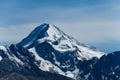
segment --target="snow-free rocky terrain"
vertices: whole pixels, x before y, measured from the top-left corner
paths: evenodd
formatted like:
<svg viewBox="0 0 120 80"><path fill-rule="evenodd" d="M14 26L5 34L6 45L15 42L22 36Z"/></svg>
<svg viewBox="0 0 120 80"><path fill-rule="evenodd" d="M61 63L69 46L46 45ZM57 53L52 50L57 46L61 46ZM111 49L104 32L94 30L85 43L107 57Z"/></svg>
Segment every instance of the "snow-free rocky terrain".
<svg viewBox="0 0 120 80"><path fill-rule="evenodd" d="M70 80L120 80L120 61L119 63L120 57L120 52L116 52L106 55L95 48L87 45L82 44L76 40L72 37L66 34L58 28L56 26L49 24L42 24L34 29L29 35L20 42L17 44L12 44L9 46L0 46L0 80L18 80L17 77L21 80Z"/></svg>

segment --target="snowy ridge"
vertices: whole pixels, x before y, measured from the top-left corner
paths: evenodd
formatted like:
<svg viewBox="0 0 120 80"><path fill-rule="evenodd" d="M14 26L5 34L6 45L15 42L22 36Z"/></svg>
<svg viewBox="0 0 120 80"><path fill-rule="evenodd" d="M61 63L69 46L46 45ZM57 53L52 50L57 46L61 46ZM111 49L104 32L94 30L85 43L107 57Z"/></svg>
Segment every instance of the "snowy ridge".
<svg viewBox="0 0 120 80"><path fill-rule="evenodd" d="M93 58L94 57L100 58L105 53L98 51L100 50L94 49L93 49L89 46L79 43L77 40L70 36L66 34L54 25L50 24L42 24L34 29L30 34L19 43L16 45L23 46L26 48L35 55L36 60L39 61L40 59L41 63L42 64L38 65L39 69L43 70L44 71L51 71L50 69L52 68L53 71L59 74L61 74L69 77L74 78L76 79L79 73L79 65L77 65L77 63L81 64L81 62L79 61L89 60ZM66 70L67 68L67 72Z"/></svg>
<svg viewBox="0 0 120 80"><path fill-rule="evenodd" d="M9 48L4 46L0 46L0 50L3 50L5 54L5 56L6 54L8 58L12 61L18 62L18 63L23 65L24 64L21 60L16 57L17 56L13 54L9 54L11 53ZM0 56L0 62L2 60L2 56Z"/></svg>
<svg viewBox="0 0 120 80"><path fill-rule="evenodd" d="M0 50L7 51L5 47L6 46L0 46Z"/></svg>
<svg viewBox="0 0 120 80"><path fill-rule="evenodd" d="M36 52L34 48L29 49L30 52L34 53L36 60L40 60L41 61L41 64L39 65L39 68L44 71L50 71L50 69L49 68L53 68L54 71L59 72L59 74L61 74L64 75L64 72L61 71L61 70L59 70L60 69L55 66L50 62L46 60L45 60L39 56ZM57 71L58 70L58 71Z"/></svg>
<svg viewBox="0 0 120 80"><path fill-rule="evenodd" d="M76 70L72 72L70 71L65 72L63 71L58 67L54 65L50 62L47 60L45 60L39 56L36 52L35 48L32 48L28 50L33 53L34 53L36 60L40 60L42 62L40 63L42 64L38 65L41 70L51 72L51 70L49 69L51 69L56 73L69 77L75 79L76 76L79 71L79 70L76 69Z"/></svg>
<svg viewBox="0 0 120 80"><path fill-rule="evenodd" d="M104 53L97 50L93 50L90 48L86 46L81 45L78 41L71 37L66 34L59 29L55 26L50 24L43 24L39 26L31 32L31 34L20 42L19 44L25 47L29 47L33 44L36 44L37 41L37 45L39 43L41 43L46 41L51 44L52 47L53 45L53 48L62 53L66 52L67 51L73 51L77 49L78 51L78 55L82 57L88 59L86 60L93 58L91 57L96 57L100 58ZM34 47L33 45L32 47Z"/></svg>
<svg viewBox="0 0 120 80"><path fill-rule="evenodd" d="M15 69L16 72L17 70L18 72L19 68L22 70L23 69L27 71L27 73L30 73L34 75L39 75L39 71L41 71L53 73L63 75L72 78L76 80L80 78L79 76L83 74L87 66L89 69L89 63L93 68L93 66L91 63L92 61L95 62L103 55L105 54L96 49L92 49L92 47L82 44L72 37L66 34L54 25L50 24L42 24L34 29L29 35L20 42L17 44L12 44L12 45L8 47L4 46L0 46L0 50L2 50L0 53L0 62L2 62L2 60L6 60L7 59L11 64L11 66L13 66L18 69L18 70ZM90 75L90 73L85 73L83 77L82 75L83 78L88 78ZM30 71L32 71L33 72L29 72ZM86 63L83 62L85 61ZM8 69L9 71L9 66ZM90 63L89 61L90 59ZM88 64L87 62L88 60ZM14 71L14 67L13 70Z"/></svg>

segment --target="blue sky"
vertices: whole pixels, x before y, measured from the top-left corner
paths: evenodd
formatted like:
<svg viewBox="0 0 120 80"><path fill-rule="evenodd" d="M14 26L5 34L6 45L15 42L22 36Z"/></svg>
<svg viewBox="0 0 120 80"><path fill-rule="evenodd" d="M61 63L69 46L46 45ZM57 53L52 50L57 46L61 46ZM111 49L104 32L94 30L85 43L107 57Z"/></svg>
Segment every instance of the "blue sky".
<svg viewBox="0 0 120 80"><path fill-rule="evenodd" d="M48 23L53 24L57 26L62 30L68 34L74 37L82 43L91 45L96 47L101 50L105 52L110 52L118 50L120 50L120 4L120 0L0 0L0 45L4 45L18 42L25 37L37 26L43 23Z"/></svg>

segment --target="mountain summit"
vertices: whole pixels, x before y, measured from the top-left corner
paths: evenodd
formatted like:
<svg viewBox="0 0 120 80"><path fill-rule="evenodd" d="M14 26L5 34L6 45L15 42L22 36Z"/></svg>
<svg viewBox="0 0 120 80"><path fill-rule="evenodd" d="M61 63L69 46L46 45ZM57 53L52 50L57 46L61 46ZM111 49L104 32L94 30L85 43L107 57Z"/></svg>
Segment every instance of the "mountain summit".
<svg viewBox="0 0 120 80"><path fill-rule="evenodd" d="M77 40L70 36L66 34L54 25L50 24L45 24L47 23L43 24L37 27L25 38L19 43L18 44L18 45L26 47L28 49L35 47L39 44L47 42L45 43L47 43L53 48L57 51L61 52L62 53L70 51L77 51L79 58L79 59L83 58L85 59L89 59L93 57L98 57L98 58L102 56L103 54L103 53L99 51L94 49L94 50L90 47L79 43Z"/></svg>
<svg viewBox="0 0 120 80"><path fill-rule="evenodd" d="M28 47L28 45L32 44L34 42L39 40L44 38L48 38L49 36L49 40L54 41L59 38L63 35L63 32L60 30L55 26L50 24L45 24L47 23L43 24L35 28L26 38L22 40L19 44L23 46ZM41 41L39 41L39 42L40 42Z"/></svg>
<svg viewBox="0 0 120 80"><path fill-rule="evenodd" d="M63 80L63 78L68 77L78 80L84 80L81 78L83 78L87 79L86 75L87 76L91 78L92 77L88 75L90 70L92 70L93 64L95 64L104 53L92 48L92 47L82 44L72 37L66 34L57 27L55 25L47 24L42 24L34 29L29 35L20 42L17 44L13 44L9 46L0 46L0 72L5 72L10 73L15 72L12 74L17 73L19 73L16 75L22 74L27 75L38 76L47 76L47 74L56 78L55 76L58 76L63 75L57 80ZM69 80L69 78L64 79L67 80Z"/></svg>
<svg viewBox="0 0 120 80"><path fill-rule="evenodd" d="M36 59L37 60L41 60L44 65L45 65L46 62L43 60L50 61L48 67L46 68L39 66L43 71L50 71L49 69L51 65L55 65L57 67L52 70L58 73L72 78L76 78L80 69L79 68L81 64L84 60L89 60L95 57L100 58L104 53L101 52L95 49L93 49L89 46L83 45L85 44L80 44L77 40L70 36L66 34L57 27L55 25L47 24L42 24L34 29L29 35L16 45L21 46L22 46L27 49L35 55ZM56 68L61 69L59 70L55 70Z"/></svg>

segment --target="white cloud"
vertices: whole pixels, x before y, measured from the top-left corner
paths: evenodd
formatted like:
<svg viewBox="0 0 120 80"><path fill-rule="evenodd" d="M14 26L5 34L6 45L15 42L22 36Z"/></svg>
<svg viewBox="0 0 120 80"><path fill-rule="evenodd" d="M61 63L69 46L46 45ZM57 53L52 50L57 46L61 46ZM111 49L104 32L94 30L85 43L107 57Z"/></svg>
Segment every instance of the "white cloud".
<svg viewBox="0 0 120 80"><path fill-rule="evenodd" d="M35 29L33 28L39 25L36 23L32 24L28 24L18 25L13 25L5 27L0 27L0 42L6 42L7 44L7 41L12 42L19 42L20 41L30 33L31 30L32 32L32 29Z"/></svg>
<svg viewBox="0 0 120 80"><path fill-rule="evenodd" d="M120 41L120 36L119 38L120 32L120 23L118 22L110 22L104 21L102 22L79 22L69 23L61 22L63 23L55 22L54 22L56 26L57 26L66 33L74 37L79 41L83 43L95 43L93 44L98 43L104 42L115 41ZM36 26L40 25L39 23L36 23L32 24L27 24L12 26L8 27L4 27L0 28L0 41L5 41L18 42L20 41L28 35Z"/></svg>
<svg viewBox="0 0 120 80"><path fill-rule="evenodd" d="M84 43L99 43L103 42L116 41L120 41L120 36L119 38L120 32L120 23L118 22L114 22L105 21L101 22L84 22L80 23L82 22L76 23L71 24L73 23L64 23L58 24L60 23L56 24L59 26L59 25L62 27L59 27L67 33L71 35L81 42Z"/></svg>
<svg viewBox="0 0 120 80"><path fill-rule="evenodd" d="M8 20L8 22L13 23L11 22L16 22L16 23L17 25L10 26L9 24L7 27L0 27L0 41L5 41L18 42L22 40L25 37L38 25L40 25L41 24L37 22L46 22L54 24L57 26L66 33L73 36L74 37L78 40L83 43L97 43L106 42L110 40L113 41L120 41L119 34L120 36L120 27L119 29L120 24L120 22L119 24L120 19L118 19L120 15L117 13L120 13L119 8L119 6L113 5L109 4L111 5L97 5L81 7L76 7L70 8L68 7L64 8L59 7L55 8L51 7L42 7L31 10L32 9L25 11L25 10L20 13L14 15L14 20ZM18 22L22 23L22 25L17 24ZM21 21L16 21L16 19L20 19ZM21 20L25 21L26 22L21 22L23 21ZM28 23L29 24L24 24L24 23ZM118 14L117 15L117 16L114 15ZM37 23L34 23L35 22Z"/></svg>

